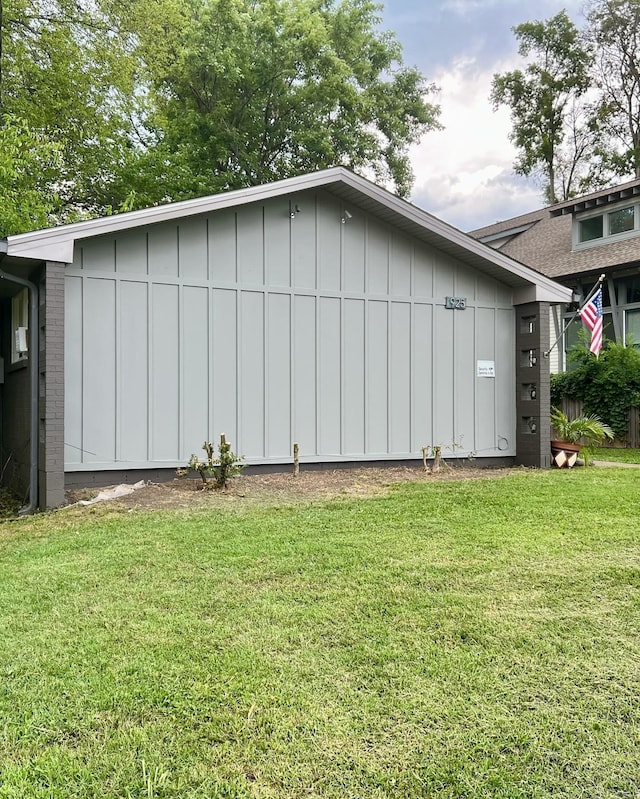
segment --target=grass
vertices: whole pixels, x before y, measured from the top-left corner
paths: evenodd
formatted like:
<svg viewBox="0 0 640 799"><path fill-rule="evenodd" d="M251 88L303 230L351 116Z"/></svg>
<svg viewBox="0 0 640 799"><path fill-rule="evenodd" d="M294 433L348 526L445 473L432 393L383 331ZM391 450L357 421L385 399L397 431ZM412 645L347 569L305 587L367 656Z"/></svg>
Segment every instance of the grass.
<svg viewBox="0 0 640 799"><path fill-rule="evenodd" d="M596 460L636 464L640 464L640 449L624 448L594 448L594 453L593 458Z"/></svg>
<svg viewBox="0 0 640 799"><path fill-rule="evenodd" d="M245 799L249 797L502 797L637 797L640 778L640 542L636 470L525 471L503 479L397 486L386 497L224 512L128 513L108 508L69 511L0 525L0 798L165 797Z"/></svg>

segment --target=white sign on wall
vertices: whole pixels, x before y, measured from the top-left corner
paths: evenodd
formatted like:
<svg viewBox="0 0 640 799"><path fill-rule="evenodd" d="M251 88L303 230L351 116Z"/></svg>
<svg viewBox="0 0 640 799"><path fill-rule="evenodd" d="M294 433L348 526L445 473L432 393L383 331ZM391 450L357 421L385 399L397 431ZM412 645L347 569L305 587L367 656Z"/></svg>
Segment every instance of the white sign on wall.
<svg viewBox="0 0 640 799"><path fill-rule="evenodd" d="M477 367L476 376L480 378L495 378L495 361L483 360L477 360Z"/></svg>

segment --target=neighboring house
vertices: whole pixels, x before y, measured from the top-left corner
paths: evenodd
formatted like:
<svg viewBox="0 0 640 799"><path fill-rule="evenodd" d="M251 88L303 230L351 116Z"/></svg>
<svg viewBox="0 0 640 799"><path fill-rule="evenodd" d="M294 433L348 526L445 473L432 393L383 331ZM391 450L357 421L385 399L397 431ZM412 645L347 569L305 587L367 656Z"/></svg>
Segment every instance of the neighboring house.
<svg viewBox="0 0 640 799"><path fill-rule="evenodd" d="M549 466L548 434L538 420L548 414L548 365L538 355L548 344L550 304L569 302L572 292L345 169L335 168L266 185L10 237L0 264L5 372L2 394L2 455L23 483L35 472L28 455L30 428L39 441L36 462L41 507L62 503L64 486L171 474L208 440L216 441L222 431L252 466L290 464L293 442L299 443L301 464L420 459L423 446L440 444L451 457L475 457L481 462ZM24 278L33 281L31 313L25 307ZM37 375L31 391L28 374Z"/></svg>
<svg viewBox="0 0 640 799"><path fill-rule="evenodd" d="M473 231L470 235L572 289L576 303L585 298L602 273L606 275L603 288L604 333L608 338L624 343L631 339L636 345L640 344L640 180L635 180L621 185L567 201ZM581 323L577 320L551 355L551 371L563 370L566 365L566 351L575 341ZM552 340L557 338L574 311L556 306Z"/></svg>

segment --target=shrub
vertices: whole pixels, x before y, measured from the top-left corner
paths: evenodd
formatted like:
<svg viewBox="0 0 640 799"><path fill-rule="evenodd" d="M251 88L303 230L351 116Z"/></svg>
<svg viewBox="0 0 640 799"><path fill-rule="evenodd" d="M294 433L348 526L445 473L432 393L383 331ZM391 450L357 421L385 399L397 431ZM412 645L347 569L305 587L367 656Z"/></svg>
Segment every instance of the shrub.
<svg viewBox="0 0 640 799"><path fill-rule="evenodd" d="M246 465L242 463L243 457L235 454L231 449L231 443L226 441L225 434L221 434L218 449L218 456L214 455L214 445L210 442L205 441L202 448L206 454L206 459L201 460L193 453L186 468L178 470L178 474L182 475L187 474L191 471L195 471L199 473L205 487L209 486L209 482L212 477L216 488L224 488L230 479L240 474Z"/></svg>
<svg viewBox="0 0 640 799"><path fill-rule="evenodd" d="M551 405L559 405L564 398L582 401L585 414L597 416L612 428L617 438L624 439L628 433L629 409L640 404L640 352L633 347L607 341L598 358L594 357L584 344L576 344L569 352L569 361L576 366L572 371L551 376Z"/></svg>

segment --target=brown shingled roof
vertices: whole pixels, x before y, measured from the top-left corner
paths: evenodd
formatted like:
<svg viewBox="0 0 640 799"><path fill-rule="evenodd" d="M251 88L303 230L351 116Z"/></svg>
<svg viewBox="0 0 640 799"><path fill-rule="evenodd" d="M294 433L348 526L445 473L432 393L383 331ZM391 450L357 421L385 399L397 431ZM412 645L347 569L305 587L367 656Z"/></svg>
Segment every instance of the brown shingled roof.
<svg viewBox="0 0 640 799"><path fill-rule="evenodd" d="M500 250L514 259L554 279L603 270L611 267L640 262L640 237L626 239L609 243L597 244L590 248L572 251L572 216L568 214L557 215L557 209L578 201L574 201L547 207L472 231L471 236L481 239L532 223L529 228L515 235L501 246ZM579 199L595 199L625 188L640 186L640 181L632 181L612 189L604 190Z"/></svg>

